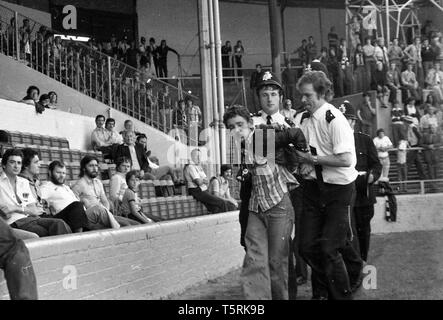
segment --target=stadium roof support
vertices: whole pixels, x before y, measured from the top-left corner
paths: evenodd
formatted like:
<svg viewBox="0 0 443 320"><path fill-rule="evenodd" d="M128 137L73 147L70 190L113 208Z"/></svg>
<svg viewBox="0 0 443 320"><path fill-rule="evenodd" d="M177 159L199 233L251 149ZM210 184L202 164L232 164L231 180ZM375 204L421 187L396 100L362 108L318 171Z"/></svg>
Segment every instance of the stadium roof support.
<svg viewBox="0 0 443 320"><path fill-rule="evenodd" d="M443 0L428 0L426 1L420 0L345 0L346 12L346 26L347 24L346 38L349 39L351 30L351 24L350 22L355 15L359 16L365 23L376 27L376 32L377 36L384 36L388 45L392 35L397 38L401 37L406 40L406 32L409 28L412 32L413 37L415 37L415 32L420 32L421 25L418 16L418 11L421 6L433 5L443 12ZM395 27L391 31L391 26Z"/></svg>

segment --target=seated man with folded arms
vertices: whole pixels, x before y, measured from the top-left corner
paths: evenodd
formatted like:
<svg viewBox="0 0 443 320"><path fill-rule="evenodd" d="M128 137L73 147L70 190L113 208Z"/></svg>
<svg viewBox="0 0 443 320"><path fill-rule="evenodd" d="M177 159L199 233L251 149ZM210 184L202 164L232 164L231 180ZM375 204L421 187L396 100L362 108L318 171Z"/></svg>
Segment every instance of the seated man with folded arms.
<svg viewBox="0 0 443 320"><path fill-rule="evenodd" d="M225 164L221 166L221 171L220 176L212 178L209 185L209 192L213 195L221 198L228 201L234 205L236 210L238 207L238 202L231 196L229 186L229 180L232 175L232 169L230 165Z"/></svg>
<svg viewBox="0 0 443 320"><path fill-rule="evenodd" d="M123 217L113 216L109 209L110 209L110 205L105 193L103 185L101 181L98 177L99 172L98 159L91 156L85 156L80 163L80 178L73 187L72 189L77 196L86 208L86 212L89 222L88 229L92 230L108 228L118 228L122 226L136 225L138 222Z"/></svg>
<svg viewBox="0 0 443 320"><path fill-rule="evenodd" d="M113 158L115 163L119 157L126 157L131 159L132 165L132 170L139 170L140 174L140 177L146 180L156 180L161 179L167 177L167 178L171 177L175 184L179 184L176 174L172 168L168 166L153 166L150 162L146 153L143 145L136 142L136 134L132 131L123 131L123 139L124 143L115 147L113 153Z"/></svg>
<svg viewBox="0 0 443 320"><path fill-rule="evenodd" d="M18 176L21 170L22 165L23 153L17 149L7 149L3 156L2 161L3 172L0 177L0 209L4 214L4 219L11 227L20 229L35 233L41 237L54 235L58 235L72 233L69 227L63 220L51 218L44 218L38 217L45 212L42 207L38 205L37 200L33 195L28 180Z"/></svg>
<svg viewBox="0 0 443 320"><path fill-rule="evenodd" d="M116 173L111 177L110 182L109 200L110 200L113 207L114 213L119 212L119 208L122 202L124 193L128 187L126 181L126 175L131 169L131 164L132 164L130 159L126 157L120 157L115 161L116 167Z"/></svg>
<svg viewBox="0 0 443 320"><path fill-rule="evenodd" d="M208 192L208 188L209 182L205 173L203 169L200 164L200 150L196 148L192 150L191 155L191 163L185 166L184 170L184 174L189 194L199 201L203 203L209 212L213 213L217 213L231 211L235 210L236 206L231 202L223 199L219 197L215 196Z"/></svg>
<svg viewBox="0 0 443 320"><path fill-rule="evenodd" d="M83 204L76 196L73 192L70 187L65 184L66 176L66 167L61 161L54 161L50 163L49 168L50 181L44 182L40 187L40 191L41 199L46 202L51 215L56 218L62 219L64 221L68 224L73 232L82 232L84 228L88 228L88 221Z"/></svg>
<svg viewBox="0 0 443 320"><path fill-rule="evenodd" d="M97 115L95 119L96 126L97 126L93 131L91 135L91 145L94 150L100 150L100 148L106 146L106 130L104 127L105 121L105 117L102 115Z"/></svg>

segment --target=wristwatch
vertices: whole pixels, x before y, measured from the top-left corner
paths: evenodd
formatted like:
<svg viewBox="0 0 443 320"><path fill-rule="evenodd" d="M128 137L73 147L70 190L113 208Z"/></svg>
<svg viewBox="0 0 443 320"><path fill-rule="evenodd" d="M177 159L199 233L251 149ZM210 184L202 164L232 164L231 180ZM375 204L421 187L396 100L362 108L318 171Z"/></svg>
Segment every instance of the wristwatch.
<svg viewBox="0 0 443 320"><path fill-rule="evenodd" d="M316 155L312 155L312 161L314 165L317 165L318 163L318 156Z"/></svg>

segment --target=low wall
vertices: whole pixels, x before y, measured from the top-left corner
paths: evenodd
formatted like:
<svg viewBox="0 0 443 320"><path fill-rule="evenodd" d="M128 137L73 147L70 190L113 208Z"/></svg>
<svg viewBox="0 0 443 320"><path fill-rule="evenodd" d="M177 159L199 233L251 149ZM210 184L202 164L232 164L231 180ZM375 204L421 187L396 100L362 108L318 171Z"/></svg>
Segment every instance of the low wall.
<svg viewBox="0 0 443 320"><path fill-rule="evenodd" d="M130 227L119 230L100 231L32 240L26 242L30 252L38 282L40 299L160 299L203 281L215 278L241 266L244 252L239 243L240 230L238 220L238 211L185 219L144 226ZM406 195L398 196L398 222L387 222L384 218L384 198L379 198L375 208L375 215L371 222L373 234L422 230L443 230L443 194L433 194L431 195ZM0 274L0 299L8 299L7 288ZM75 284L77 289L71 289Z"/></svg>
<svg viewBox="0 0 443 320"><path fill-rule="evenodd" d="M130 227L121 230L99 231L27 241L38 283L40 299L161 299L172 293L179 292L194 284L223 275L242 264L244 252L239 243L240 231L237 212L232 212L173 221L144 226ZM2 275L0 275L0 298L9 299L8 292ZM71 289L75 284L75 273L77 289Z"/></svg>
<svg viewBox="0 0 443 320"><path fill-rule="evenodd" d="M387 222L385 219L385 198L377 198L377 202L375 206L375 215L371 222L372 232L376 234L396 232L422 231L427 230L443 230L443 194L410 195L402 195L396 196L398 208L397 209L397 222Z"/></svg>

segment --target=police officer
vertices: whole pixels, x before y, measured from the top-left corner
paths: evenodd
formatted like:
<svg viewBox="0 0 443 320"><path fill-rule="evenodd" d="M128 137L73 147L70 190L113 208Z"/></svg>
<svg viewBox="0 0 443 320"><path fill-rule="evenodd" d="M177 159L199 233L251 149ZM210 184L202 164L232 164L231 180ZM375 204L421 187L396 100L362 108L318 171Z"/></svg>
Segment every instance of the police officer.
<svg viewBox="0 0 443 320"><path fill-rule="evenodd" d="M381 174L382 166L378 157L376 148L370 136L362 133L354 131L355 146L357 158L356 169L358 172L358 176L355 182L356 188L356 194L353 211L355 219L356 228L358 239L358 245L361 257L365 261L367 261L370 241L370 232L371 234L370 222L374 215L374 205L376 201L372 186L374 182L378 180ZM357 118L354 107L348 102L344 102L339 108L347 119L352 129L354 130Z"/></svg>
<svg viewBox="0 0 443 320"><path fill-rule="evenodd" d="M301 173L305 179L303 197L303 210L300 225L300 253L312 270L312 277L313 299L352 299L351 284L341 252L348 243L348 235L352 235L350 215L353 195L355 190L354 182L358 174L355 168L356 160L353 132L346 119L341 112L332 105L326 102L332 84L322 71L311 71L303 75L298 82L298 88L302 96L302 102L308 113L308 118L301 122L301 128L309 145L310 153L299 153L302 162Z"/></svg>
<svg viewBox="0 0 443 320"><path fill-rule="evenodd" d="M15 237L11 229L4 220L0 216L0 268L3 269L11 300L35 300L38 298L37 291L36 279L28 251L23 241ZM4 215L4 213L0 211L0 215Z"/></svg>

